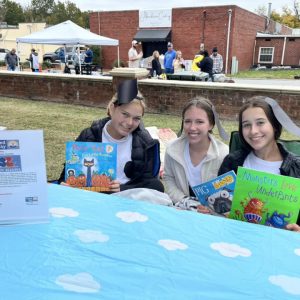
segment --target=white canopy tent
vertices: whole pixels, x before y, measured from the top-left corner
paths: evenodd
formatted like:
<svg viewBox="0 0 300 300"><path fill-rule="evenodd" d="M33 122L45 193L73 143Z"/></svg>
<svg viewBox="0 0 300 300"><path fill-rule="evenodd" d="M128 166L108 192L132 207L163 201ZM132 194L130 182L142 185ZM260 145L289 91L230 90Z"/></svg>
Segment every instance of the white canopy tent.
<svg viewBox="0 0 300 300"><path fill-rule="evenodd" d="M117 46L117 50L118 64L119 62L119 42L118 40L98 35L87 30L69 20L59 24L49 27L41 31L35 32L29 35L22 37L16 39L17 45L17 49L19 43L43 44L64 45L88 45L111 46ZM79 53L79 46L78 51Z"/></svg>

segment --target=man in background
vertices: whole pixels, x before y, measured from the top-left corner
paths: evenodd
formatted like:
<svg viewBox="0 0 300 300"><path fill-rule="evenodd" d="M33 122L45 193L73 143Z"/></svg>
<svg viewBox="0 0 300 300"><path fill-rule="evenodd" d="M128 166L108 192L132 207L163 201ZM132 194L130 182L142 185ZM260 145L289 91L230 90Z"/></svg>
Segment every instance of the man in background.
<svg viewBox="0 0 300 300"><path fill-rule="evenodd" d="M87 47L84 55L85 56L84 61L85 64L92 64L93 58L93 52L90 47Z"/></svg>
<svg viewBox="0 0 300 300"><path fill-rule="evenodd" d="M12 50L6 54L5 58L5 62L8 71L15 71L18 63L18 58L16 54L16 51L13 47Z"/></svg>
<svg viewBox="0 0 300 300"><path fill-rule="evenodd" d="M168 49L166 53L165 54L164 59L164 63L165 73L169 74L173 74L174 72L173 61L176 57L176 52L173 48L173 44L170 42L168 42L167 47Z"/></svg>
<svg viewBox="0 0 300 300"><path fill-rule="evenodd" d="M213 74L218 74L222 73L223 67L223 60L222 55L219 54L218 51L217 47L215 47L212 49L212 53L210 57L212 58L213 62L213 68L212 70Z"/></svg>
<svg viewBox="0 0 300 300"><path fill-rule="evenodd" d="M138 51L138 48L137 48L139 44L136 40L133 40L132 43L132 47L129 49L128 54L128 67L131 68L139 68L140 66L140 62L143 56L143 54L142 50Z"/></svg>

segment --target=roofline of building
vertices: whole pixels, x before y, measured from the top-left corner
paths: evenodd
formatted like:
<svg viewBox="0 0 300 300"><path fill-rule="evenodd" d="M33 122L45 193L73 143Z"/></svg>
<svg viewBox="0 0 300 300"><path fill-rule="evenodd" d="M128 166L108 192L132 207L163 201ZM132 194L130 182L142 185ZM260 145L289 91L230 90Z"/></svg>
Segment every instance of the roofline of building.
<svg viewBox="0 0 300 300"><path fill-rule="evenodd" d="M284 37L291 38L300 38L300 35L297 34L297 35L290 34L286 35L269 34L267 33L257 33L256 36L256 38L286 38Z"/></svg>

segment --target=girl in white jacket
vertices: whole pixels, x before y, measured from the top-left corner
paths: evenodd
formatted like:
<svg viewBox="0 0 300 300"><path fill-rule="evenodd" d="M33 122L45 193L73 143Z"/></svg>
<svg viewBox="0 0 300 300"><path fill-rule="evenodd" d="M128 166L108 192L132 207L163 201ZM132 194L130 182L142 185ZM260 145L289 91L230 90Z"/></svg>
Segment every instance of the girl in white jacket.
<svg viewBox="0 0 300 300"><path fill-rule="evenodd" d="M224 158L229 152L228 146L222 142L214 138L212 134L212 130L217 123L221 137L228 140L227 134L221 126L213 105L208 99L197 97L186 104L182 113L182 132L181 136L169 144L166 150L164 162L164 182L165 190L176 206L182 207L190 209L194 194L191 188L192 187L217 177L219 168ZM195 204L199 204L198 200Z"/></svg>

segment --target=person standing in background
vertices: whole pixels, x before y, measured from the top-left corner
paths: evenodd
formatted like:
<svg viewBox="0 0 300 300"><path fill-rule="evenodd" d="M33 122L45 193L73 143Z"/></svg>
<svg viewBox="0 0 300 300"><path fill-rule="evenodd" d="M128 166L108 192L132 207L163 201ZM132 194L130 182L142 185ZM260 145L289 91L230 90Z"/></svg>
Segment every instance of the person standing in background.
<svg viewBox="0 0 300 300"><path fill-rule="evenodd" d="M12 50L8 53L6 54L5 58L5 62L8 71L15 71L18 63L18 56L16 55L16 51L13 47Z"/></svg>
<svg viewBox="0 0 300 300"><path fill-rule="evenodd" d="M138 51L137 46L138 46L138 42L135 40L133 40L132 42L132 46L129 50L128 53L128 59L129 59L128 63L128 67L131 68L139 68L140 66L140 62L143 56L143 54L142 50Z"/></svg>
<svg viewBox="0 0 300 300"><path fill-rule="evenodd" d="M39 61L38 54L35 49L31 49L31 51L28 61L30 61L31 67L32 72L39 72Z"/></svg>
<svg viewBox="0 0 300 300"><path fill-rule="evenodd" d="M93 52L90 47L87 47L84 55L85 59L84 57L84 63L87 64L92 64L93 58Z"/></svg>
<svg viewBox="0 0 300 300"><path fill-rule="evenodd" d="M177 50L175 60L174 58L173 63L174 73L175 73L185 70L185 62L182 56L182 52L179 50Z"/></svg>
<svg viewBox="0 0 300 300"><path fill-rule="evenodd" d="M204 57L203 52L204 54L204 50L200 50L195 56L192 62L192 68L191 66L192 71L200 71L200 66L199 68L198 63L200 63L203 59Z"/></svg>
<svg viewBox="0 0 300 300"><path fill-rule="evenodd" d="M222 55L219 54L218 51L217 47L215 47L212 49L212 53L210 57L213 61L213 66L212 70L213 74L218 74L222 73L223 67L223 60Z"/></svg>
<svg viewBox="0 0 300 300"><path fill-rule="evenodd" d="M153 59L151 63L152 66L151 71L151 77L155 77L160 75L162 74L162 70L161 65L159 59L159 53L157 50L153 52Z"/></svg>
<svg viewBox="0 0 300 300"><path fill-rule="evenodd" d="M203 60L199 61L201 62L197 64L200 68L202 72L205 72L209 74L209 79L210 77L211 81L214 81L212 69L213 69L213 62L212 58L210 58L207 50L204 50L203 54L204 56Z"/></svg>
<svg viewBox="0 0 300 300"><path fill-rule="evenodd" d="M173 74L174 72L173 61L176 57L176 52L173 48L173 44L170 42L168 42L168 46L167 44L168 50L165 54L164 59L164 63L165 73L169 74Z"/></svg>

